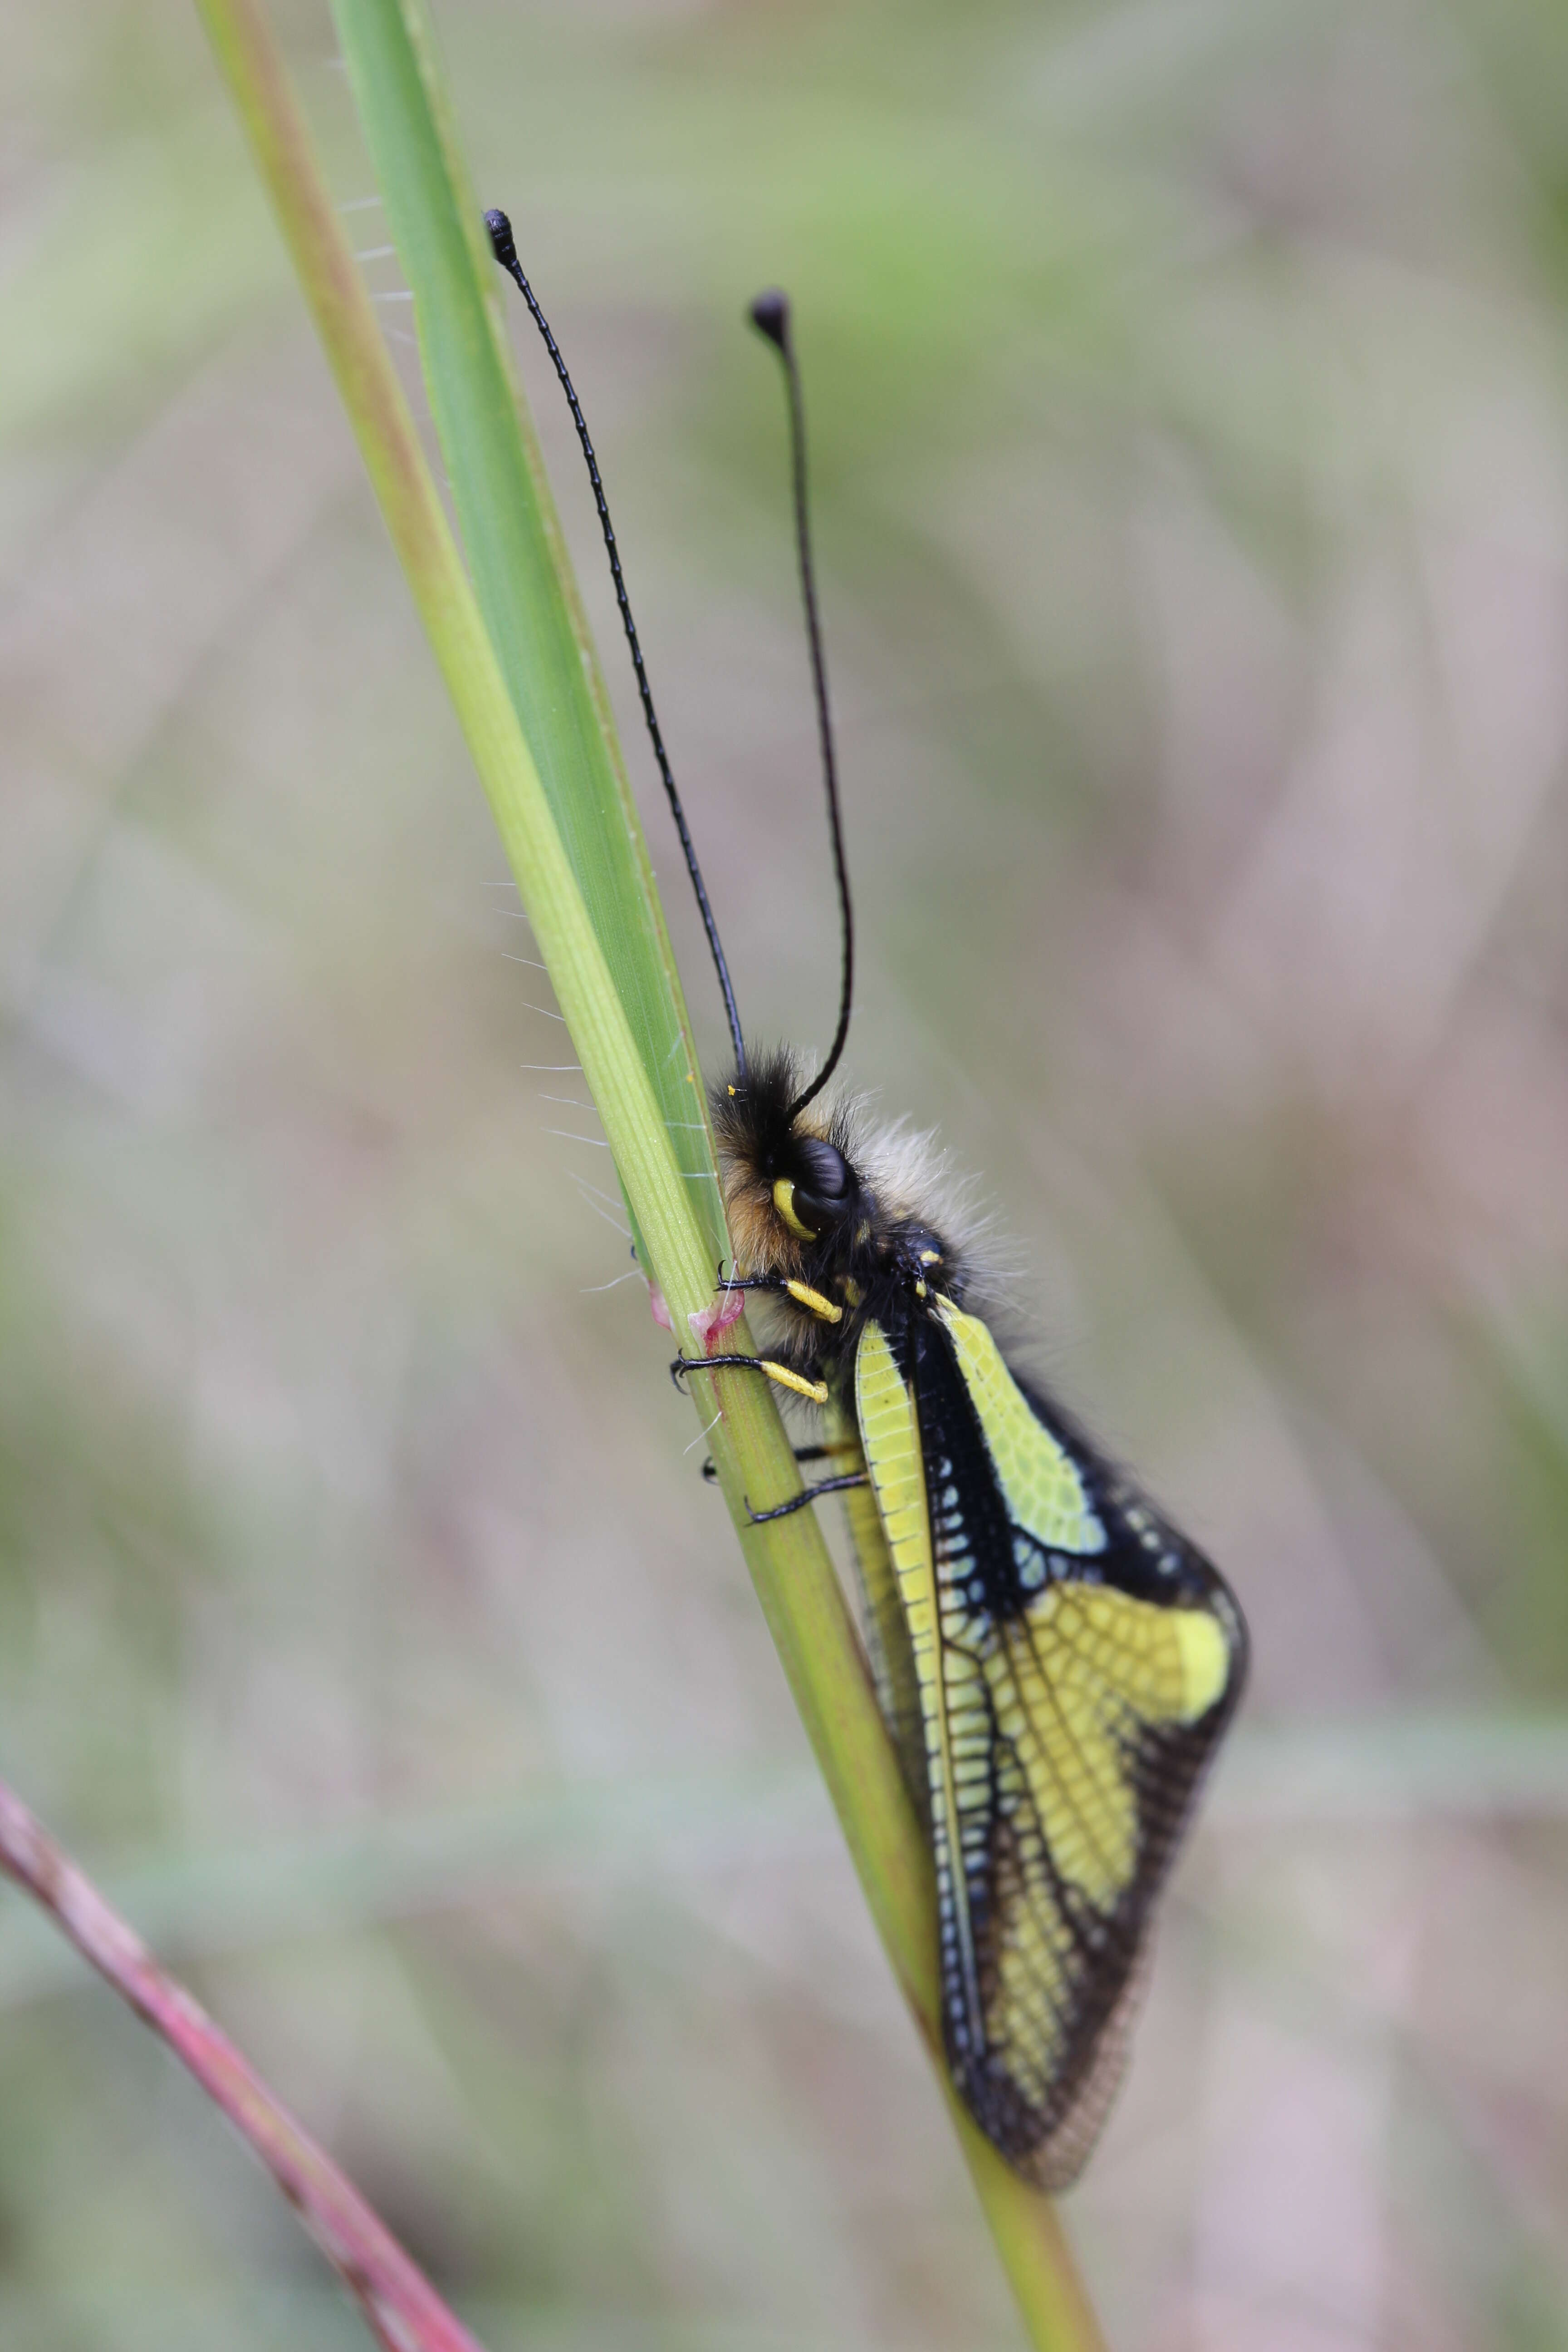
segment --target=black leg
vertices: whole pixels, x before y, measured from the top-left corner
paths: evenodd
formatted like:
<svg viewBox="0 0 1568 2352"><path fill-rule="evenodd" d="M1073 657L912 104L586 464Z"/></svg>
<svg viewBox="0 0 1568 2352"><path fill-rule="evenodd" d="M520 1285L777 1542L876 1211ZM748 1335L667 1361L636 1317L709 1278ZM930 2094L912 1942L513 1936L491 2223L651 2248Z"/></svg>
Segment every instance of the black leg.
<svg viewBox="0 0 1568 2352"><path fill-rule="evenodd" d="M764 1359L726 1354L690 1360L680 1355L668 1366L672 1381L679 1390L684 1376L693 1370L711 1370L718 1367L763 1369Z"/></svg>
<svg viewBox="0 0 1568 2352"><path fill-rule="evenodd" d="M750 1522L754 1525L765 1523L792 1515L826 1495L868 1485L868 1474L863 1471L817 1482L779 1506L760 1513L752 1510L748 1500L746 1507Z"/></svg>
<svg viewBox="0 0 1568 2352"><path fill-rule="evenodd" d="M830 1459L837 1455L857 1451L854 1441L846 1441L832 1444L815 1444L793 1449L795 1460L799 1464ZM708 1457L702 1466L701 1475L706 1483L714 1484L718 1482L718 1473L712 1458Z"/></svg>
<svg viewBox="0 0 1568 2352"><path fill-rule="evenodd" d="M785 1286L783 1277L778 1276L742 1277L737 1275L725 1276L724 1262L721 1257L717 1265L717 1286L721 1290L760 1291L782 1292Z"/></svg>

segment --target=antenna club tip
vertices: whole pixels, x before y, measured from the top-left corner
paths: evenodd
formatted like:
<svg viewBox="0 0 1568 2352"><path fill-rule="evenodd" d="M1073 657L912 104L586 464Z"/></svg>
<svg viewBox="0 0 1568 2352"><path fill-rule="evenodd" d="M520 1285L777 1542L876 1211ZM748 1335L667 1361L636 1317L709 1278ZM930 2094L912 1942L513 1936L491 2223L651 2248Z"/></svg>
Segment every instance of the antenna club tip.
<svg viewBox="0 0 1568 2352"><path fill-rule="evenodd" d="M760 293L750 305L747 315L751 323L783 353L787 353L790 346L791 308L788 296L780 289L769 289Z"/></svg>
<svg viewBox="0 0 1568 2352"><path fill-rule="evenodd" d="M485 212L484 220L495 257L503 268L510 269L515 264L516 253L512 229L508 215L502 209L493 208Z"/></svg>

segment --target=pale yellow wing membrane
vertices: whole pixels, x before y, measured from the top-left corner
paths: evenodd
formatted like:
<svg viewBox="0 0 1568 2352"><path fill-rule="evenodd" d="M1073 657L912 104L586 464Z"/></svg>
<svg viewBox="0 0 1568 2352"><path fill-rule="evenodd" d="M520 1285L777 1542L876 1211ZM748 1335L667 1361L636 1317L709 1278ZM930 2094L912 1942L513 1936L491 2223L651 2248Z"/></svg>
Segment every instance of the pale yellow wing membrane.
<svg viewBox="0 0 1568 2352"><path fill-rule="evenodd" d="M1079 1472L1067 1451L1042 1424L1015 1381L987 1325L942 1298L936 1307L952 1340L964 1381L984 1425L989 1452L1014 1520L1048 1548L1082 1555L1102 1551L1107 1538L1102 1523L1090 1506Z"/></svg>
<svg viewBox="0 0 1568 2352"><path fill-rule="evenodd" d="M894 1739L907 1784L923 1819L930 1813L921 1702L909 1630L895 1570L874 1488L868 1485L847 1490L843 1496L858 1581L866 1644L880 1711ZM858 1423L847 1406L835 1401L825 1411L825 1431L836 1475L866 1468Z"/></svg>
<svg viewBox="0 0 1568 2352"><path fill-rule="evenodd" d="M1163 1751L1175 1781L1192 1783L1183 1738L1225 1693L1232 1662L1224 1629L1206 1611L1148 1603L1108 1588L1070 1584L1050 1588L1021 1617L999 1624L984 1658L1003 1749L998 1772L998 1843L1009 1855L1008 1885L992 1916L994 1934L984 1939L987 2042L1031 2109L1050 2116L1075 2046L1089 2052L1100 2025L1083 2032L1105 1964L1095 1920L1110 1929L1163 1833L1151 1818L1138 1766ZM1093 2131L1069 2134L1058 2157L1058 2136L1082 2110L1083 2096L1073 2096L1045 2137L1035 2177L1062 2186L1088 2152ZM1121 2062L1109 2048L1082 2085L1102 2116ZM1131 1995L1117 1997L1123 2043ZM1123 1956L1130 1963L1142 1922L1135 1922Z"/></svg>
<svg viewBox="0 0 1568 2352"><path fill-rule="evenodd" d="M855 1387L856 1413L879 1516L892 1561L912 1661L919 1703L939 1913L939 1933L949 2027L977 2047L984 2030L969 1897L976 1838L966 1834L963 1813L975 1814L990 1748L989 1705L976 1659L950 1646L954 1630L952 1595L939 1594L932 1551L923 1455L913 1398L879 1326L868 1320L858 1346Z"/></svg>
<svg viewBox="0 0 1568 2352"><path fill-rule="evenodd" d="M1036 1596L1020 1616L1001 1624L984 1659L999 1729L1014 1745L1057 1872L1078 1885L1102 1910L1109 1908L1132 1876L1137 1858L1140 1810L1127 1759L1148 1727L1189 1726L1206 1714L1224 1693L1230 1668L1230 1648L1221 1624L1206 1610L1155 1605L1106 1586L1061 1582Z"/></svg>

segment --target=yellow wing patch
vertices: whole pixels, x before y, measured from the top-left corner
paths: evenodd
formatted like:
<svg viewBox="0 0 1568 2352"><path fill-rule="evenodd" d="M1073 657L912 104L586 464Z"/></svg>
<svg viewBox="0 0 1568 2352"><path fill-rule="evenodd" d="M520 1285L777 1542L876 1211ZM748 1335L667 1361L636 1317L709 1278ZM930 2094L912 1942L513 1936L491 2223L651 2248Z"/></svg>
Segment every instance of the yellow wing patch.
<svg viewBox="0 0 1568 2352"><path fill-rule="evenodd" d="M910 1636L897 1576L873 1487L868 1485L847 1490L843 1496L859 1584L866 1643L880 1710L893 1736L907 1783L922 1818L930 1815L921 1712ZM858 1427L847 1403L834 1400L825 1411L825 1432L837 1474L867 1468Z"/></svg>
<svg viewBox="0 0 1568 2352"><path fill-rule="evenodd" d="M858 1343L856 1364L856 1412L875 1497L894 1566L913 1665L922 1735L948 2021L972 2044L983 2032L981 1999L970 1907L968 1871L962 1815L980 1803L991 1744L989 1710L977 1661L968 1651L952 1648L955 1612L951 1595L939 1594L927 1502L924 1460L914 1402L880 1327L868 1320Z"/></svg>
<svg viewBox="0 0 1568 2352"><path fill-rule="evenodd" d="M1050 1587L1018 1618L1000 1622L984 1660L1000 1732L1011 1741L1055 1869L1106 1912L1134 1874L1138 1857L1138 1804L1127 1759L1145 1730L1195 1723L1223 1693L1229 1670L1229 1651L1219 1623L1207 1612L1146 1602L1110 1588L1070 1583Z"/></svg>
<svg viewBox="0 0 1568 2352"><path fill-rule="evenodd" d="M927 1600L916 1588L921 1577L930 1580L931 1553L923 1463L913 1402L879 1326L868 1321L858 1349L856 1370L856 1413L887 1538L901 1582L910 1582L905 1601L920 1605ZM934 1621L929 1612L922 1630L934 1633Z"/></svg>
<svg viewBox="0 0 1568 2352"><path fill-rule="evenodd" d="M1100 1552L1106 1544L1105 1529L1090 1507L1079 1475L1069 1455L1037 1417L1013 1378L986 1324L940 1297L935 1307L952 1337L963 1375L983 1424L987 1443L1014 1520L1047 1548L1082 1554Z"/></svg>

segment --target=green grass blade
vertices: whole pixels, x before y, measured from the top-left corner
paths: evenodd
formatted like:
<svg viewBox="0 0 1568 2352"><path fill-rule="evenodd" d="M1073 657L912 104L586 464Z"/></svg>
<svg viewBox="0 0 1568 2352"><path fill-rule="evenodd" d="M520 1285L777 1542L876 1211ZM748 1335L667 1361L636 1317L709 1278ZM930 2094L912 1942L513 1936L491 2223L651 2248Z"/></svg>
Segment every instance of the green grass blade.
<svg viewBox="0 0 1568 2352"><path fill-rule="evenodd" d="M554 817L537 766L458 551L375 319L259 10L249 5L218 5L204 8L220 58L229 72L388 526L485 786L522 897L629 1194L655 1246L655 1270L683 1314L709 1300L714 1285L710 1240L671 1150L669 1131ZM650 986L657 966L644 954ZM665 1033L679 1028L672 1011Z"/></svg>
<svg viewBox="0 0 1568 2352"><path fill-rule="evenodd" d="M413 291L422 363L477 597L542 783L671 1138L710 1231L714 1259L726 1245L710 1135L695 1047L596 658L571 570L537 443L515 378L501 310L504 287L447 119L429 27L421 9L367 0L334 0L334 16L391 231Z"/></svg>
<svg viewBox="0 0 1568 2352"><path fill-rule="evenodd" d="M678 1067L689 1042L641 841L531 437L514 422L518 406L498 334L479 220L456 163L423 17L396 0L341 0L340 24L395 243L413 293L435 411L475 574L465 572L398 383L258 0L198 0L307 295L391 534L472 752L645 1245L679 1334L713 1296L713 1230L677 1148L689 1129L672 1127L660 1051ZM930 1858L878 1709L852 1622L812 1512L756 1528L747 1514L798 1491L798 1473L767 1384L744 1372L700 1376L690 1383L753 1582L890 1960L940 2069L934 1906ZM1100 2341L1048 2202L1026 2189L962 2116L959 2137L1035 2343L1054 2352L1089 2352ZM514 543L495 508L512 497L530 515ZM605 740L595 753L583 729L584 709L595 715ZM700 1090L681 1077L680 1118ZM743 1320L731 1344L748 1347Z"/></svg>

